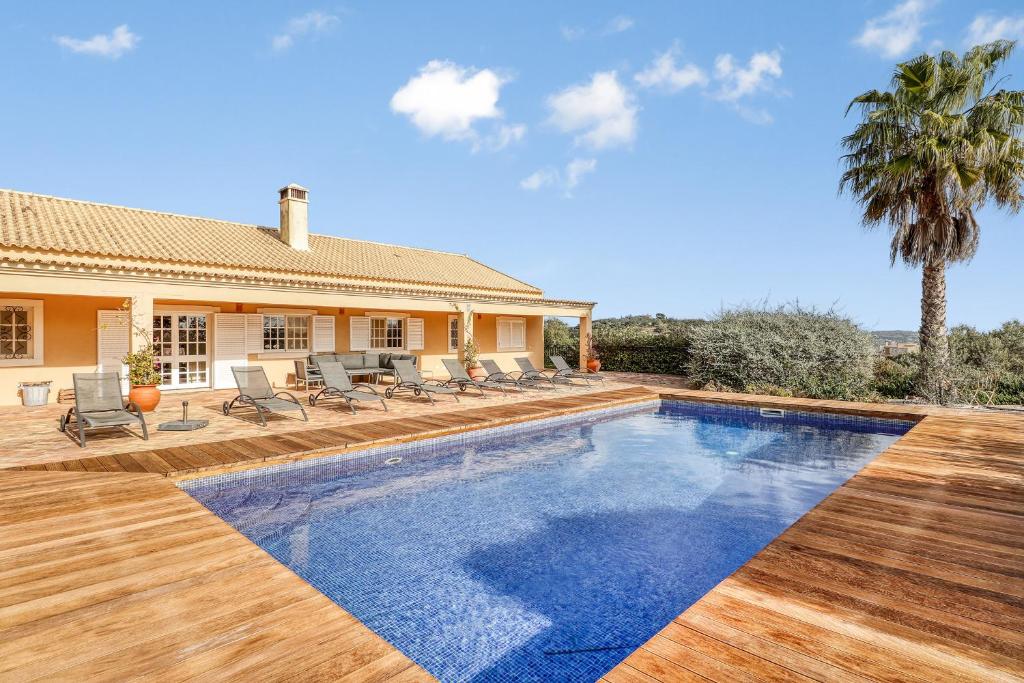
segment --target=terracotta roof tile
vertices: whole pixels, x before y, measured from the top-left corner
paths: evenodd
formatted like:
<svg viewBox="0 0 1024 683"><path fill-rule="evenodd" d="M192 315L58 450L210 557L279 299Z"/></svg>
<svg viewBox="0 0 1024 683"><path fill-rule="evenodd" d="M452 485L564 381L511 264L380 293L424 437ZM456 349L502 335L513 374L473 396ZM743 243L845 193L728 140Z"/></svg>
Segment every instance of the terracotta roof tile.
<svg viewBox="0 0 1024 683"><path fill-rule="evenodd" d="M295 251L279 240L276 228L129 208L0 189L0 246L133 259L345 278L354 278L382 282L429 284L458 289L503 291L536 296L543 294L539 289L482 264L465 255L312 234L309 251Z"/></svg>

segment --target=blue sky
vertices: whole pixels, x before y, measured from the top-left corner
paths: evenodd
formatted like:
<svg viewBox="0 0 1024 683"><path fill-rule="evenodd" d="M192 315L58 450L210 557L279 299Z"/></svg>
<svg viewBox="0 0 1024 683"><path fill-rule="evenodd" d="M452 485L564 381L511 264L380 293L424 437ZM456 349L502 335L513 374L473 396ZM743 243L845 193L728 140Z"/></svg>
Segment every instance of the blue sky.
<svg viewBox="0 0 1024 683"><path fill-rule="evenodd" d="M1024 7L1013 1L857 0L842 3L800 2L498 3L216 3L60 2L11 4L0 20L0 60L6 101L0 112L5 141L0 159L0 187L269 225L277 224L276 189L292 181L311 188L310 223L316 232L462 252L542 287L549 296L597 300L599 316L660 312L681 317L705 316L724 305L764 300L836 306L869 328L916 328L919 314L919 273L888 263L888 235L862 231L853 202L837 195L839 140L855 123L842 115L848 99L869 88L887 86L893 64L909 54L942 47L960 50L974 37L1024 38ZM949 321L988 328L1024 313L1024 217L985 210L980 251L970 266L954 266L949 273ZM1007 87L1024 89L1024 44L1006 67Z"/></svg>

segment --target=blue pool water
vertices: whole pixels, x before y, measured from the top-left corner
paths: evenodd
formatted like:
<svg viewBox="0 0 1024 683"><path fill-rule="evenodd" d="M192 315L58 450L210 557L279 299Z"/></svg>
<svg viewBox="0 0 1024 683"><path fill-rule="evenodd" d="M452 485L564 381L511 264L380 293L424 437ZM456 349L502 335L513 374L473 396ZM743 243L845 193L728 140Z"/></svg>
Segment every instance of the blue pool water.
<svg viewBox="0 0 1024 683"><path fill-rule="evenodd" d="M356 458L324 460L189 482L182 486L201 502L443 681L590 681L599 677L738 567L906 431L910 423L791 413L782 418L761 417L756 409L664 402L539 425L509 428L370 452Z"/></svg>

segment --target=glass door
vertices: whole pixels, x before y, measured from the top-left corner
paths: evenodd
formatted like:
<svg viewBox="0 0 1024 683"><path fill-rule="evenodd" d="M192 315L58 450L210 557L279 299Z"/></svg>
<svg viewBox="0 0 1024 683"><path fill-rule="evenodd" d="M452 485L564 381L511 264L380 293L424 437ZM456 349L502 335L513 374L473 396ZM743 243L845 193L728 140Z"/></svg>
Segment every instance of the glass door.
<svg viewBox="0 0 1024 683"><path fill-rule="evenodd" d="M162 378L161 388L166 389L200 388L209 386L209 360L207 332L208 314L202 313L171 313L158 313L153 319L153 335L156 363Z"/></svg>

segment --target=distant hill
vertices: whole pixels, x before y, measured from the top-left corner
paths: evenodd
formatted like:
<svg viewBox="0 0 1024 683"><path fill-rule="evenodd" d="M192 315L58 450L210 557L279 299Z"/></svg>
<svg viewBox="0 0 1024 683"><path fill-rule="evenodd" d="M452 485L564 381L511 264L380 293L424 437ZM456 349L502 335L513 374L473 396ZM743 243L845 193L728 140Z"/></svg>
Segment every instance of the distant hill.
<svg viewBox="0 0 1024 683"><path fill-rule="evenodd" d="M918 343L919 336L917 331L899 330L880 330L878 331L872 331L871 334L877 343L881 345L887 342L908 343Z"/></svg>

